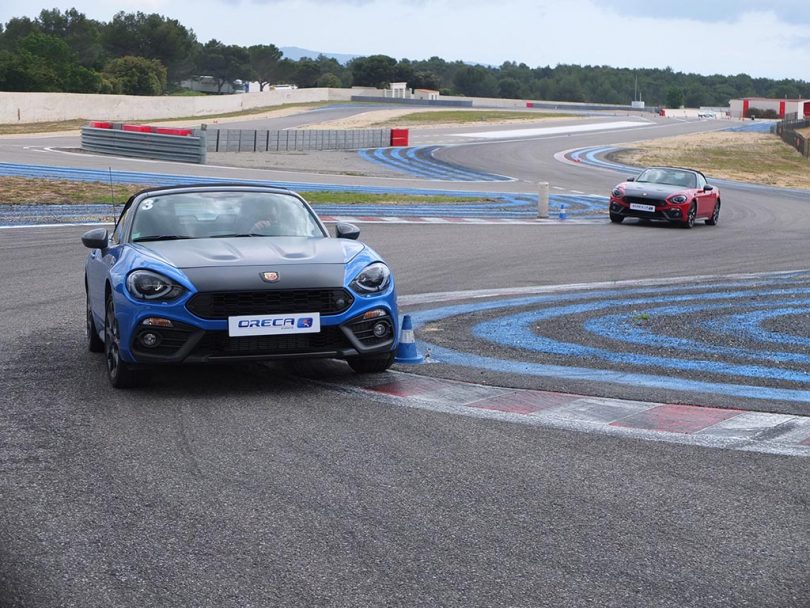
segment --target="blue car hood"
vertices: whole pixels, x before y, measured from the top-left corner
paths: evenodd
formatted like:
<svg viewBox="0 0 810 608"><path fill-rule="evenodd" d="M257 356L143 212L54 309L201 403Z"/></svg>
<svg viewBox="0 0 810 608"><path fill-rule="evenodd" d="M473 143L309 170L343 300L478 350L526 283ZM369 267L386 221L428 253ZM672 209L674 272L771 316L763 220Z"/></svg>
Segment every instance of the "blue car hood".
<svg viewBox="0 0 810 608"><path fill-rule="evenodd" d="M249 290L333 288L343 287L348 263L366 248L361 242L332 238L281 237L237 237L145 242L135 244L143 252L181 270L199 292ZM262 272L275 271L278 278L269 284L262 279Z"/></svg>
<svg viewBox="0 0 810 608"><path fill-rule="evenodd" d="M231 266L270 266L300 264L346 264L365 248L360 242L334 238L278 237L243 237L241 238L215 238L166 241L140 242L136 245L148 253L177 268L185 270L199 268Z"/></svg>

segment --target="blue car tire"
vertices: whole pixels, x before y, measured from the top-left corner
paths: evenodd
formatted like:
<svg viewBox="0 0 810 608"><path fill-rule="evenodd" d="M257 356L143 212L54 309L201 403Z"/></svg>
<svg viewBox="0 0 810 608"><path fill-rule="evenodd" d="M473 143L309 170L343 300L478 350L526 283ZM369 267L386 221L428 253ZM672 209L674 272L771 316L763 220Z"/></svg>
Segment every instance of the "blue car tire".
<svg viewBox="0 0 810 608"><path fill-rule="evenodd" d="M115 388L130 388L138 385L140 380L140 373L134 366L121 360L120 351L120 334L118 322L115 313L112 296L108 296L105 311L105 323L104 340L107 375L111 385Z"/></svg>
<svg viewBox="0 0 810 608"><path fill-rule="evenodd" d="M104 341L100 338L96 329L90 302L89 293L87 293L86 312L86 336L88 351L95 353L100 353L105 352L105 346Z"/></svg>
<svg viewBox="0 0 810 608"><path fill-rule="evenodd" d="M347 358L346 361L354 372L359 373L378 373L383 372L390 368L394 361L395 353L392 352L381 355Z"/></svg>

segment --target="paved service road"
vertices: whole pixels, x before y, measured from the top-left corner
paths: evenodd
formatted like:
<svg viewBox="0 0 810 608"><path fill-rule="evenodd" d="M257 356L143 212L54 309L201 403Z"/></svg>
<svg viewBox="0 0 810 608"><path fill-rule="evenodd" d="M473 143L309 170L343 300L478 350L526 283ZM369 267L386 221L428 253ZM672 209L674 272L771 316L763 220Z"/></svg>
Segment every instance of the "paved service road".
<svg viewBox="0 0 810 608"><path fill-rule="evenodd" d="M315 379L294 376L281 366L193 368L157 372L148 388L114 392L103 379L103 361L83 348L82 227L0 230L0 378L0 606L472 606L805 607L810 596L809 469L807 459L637 440L406 407L408 403L344 388L339 381L349 368L336 362L314 369ZM782 199L764 203L755 194L740 192L725 204L720 226L689 231L636 225L468 226L364 225L362 237L392 263L403 297L436 292L809 268L801 201ZM615 174L558 165L572 188L579 175L588 188L613 183ZM613 135L577 137L570 147L613 143ZM488 382L478 369L464 379ZM536 152L546 163L551 148Z"/></svg>

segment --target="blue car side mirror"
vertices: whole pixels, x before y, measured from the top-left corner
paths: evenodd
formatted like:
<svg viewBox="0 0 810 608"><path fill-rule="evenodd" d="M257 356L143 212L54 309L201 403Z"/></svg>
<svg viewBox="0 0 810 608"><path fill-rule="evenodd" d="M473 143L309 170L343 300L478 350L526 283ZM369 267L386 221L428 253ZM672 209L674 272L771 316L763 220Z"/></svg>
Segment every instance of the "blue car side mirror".
<svg viewBox="0 0 810 608"><path fill-rule="evenodd" d="M82 235L81 239L84 246L91 249L105 249L108 245L108 231L104 228L98 228L89 231Z"/></svg>
<svg viewBox="0 0 810 608"><path fill-rule="evenodd" d="M354 240L358 239L360 233L360 229L356 226L352 224L348 223L341 223L336 224L336 234L337 238L342 238Z"/></svg>

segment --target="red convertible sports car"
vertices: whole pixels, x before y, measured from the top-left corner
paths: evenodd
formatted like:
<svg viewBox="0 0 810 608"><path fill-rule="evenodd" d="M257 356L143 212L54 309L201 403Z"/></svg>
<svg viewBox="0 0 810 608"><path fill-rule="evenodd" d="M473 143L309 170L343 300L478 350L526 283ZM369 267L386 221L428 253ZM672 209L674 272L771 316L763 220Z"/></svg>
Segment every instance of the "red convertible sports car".
<svg viewBox="0 0 810 608"><path fill-rule="evenodd" d="M621 223L627 216L646 220L663 220L679 224L686 228L692 228L696 220L704 218L707 225L714 225L718 223L721 204L720 193L718 188L708 184L706 178L701 172L689 169L669 167L650 167L637 176L617 185L611 192L609 208L610 220L615 223Z"/></svg>

